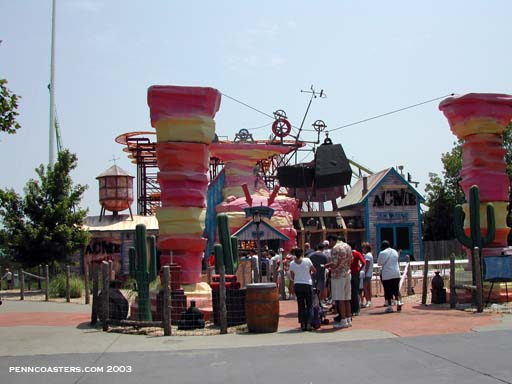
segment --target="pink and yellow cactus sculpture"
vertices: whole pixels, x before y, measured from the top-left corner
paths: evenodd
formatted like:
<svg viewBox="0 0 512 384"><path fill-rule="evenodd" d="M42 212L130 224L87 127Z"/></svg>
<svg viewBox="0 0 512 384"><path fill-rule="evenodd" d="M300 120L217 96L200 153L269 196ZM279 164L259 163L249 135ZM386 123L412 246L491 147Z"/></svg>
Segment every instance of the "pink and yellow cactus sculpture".
<svg viewBox="0 0 512 384"><path fill-rule="evenodd" d="M205 223L207 187L208 183L209 153L208 148L215 135L215 124L214 117L220 106L221 94L214 88L171 86L153 86L148 89L148 104L150 108L151 124L156 129L157 137L156 153L159 170L158 179L161 189L161 197L162 207L157 210L156 215L159 225L158 248L162 251L161 264L169 264L172 250L173 262L181 266L180 282L184 284L192 284L201 282L201 263L206 241L203 237Z"/></svg>
<svg viewBox="0 0 512 384"><path fill-rule="evenodd" d="M463 140L462 155L461 185L467 201L469 201L469 191L472 185L478 185L480 192L480 206L481 224L486 223L486 206L489 201L494 205L496 225L496 237L487 247L493 249L506 247L509 230L506 223L507 208L509 193L509 180L506 172L505 151L501 134L512 118L512 96L503 94L493 94L471 93L465 95L447 98L439 104L439 108L444 114L448 120L452 131L459 139ZM466 235L470 234L468 204L463 204L466 217L464 228ZM484 234L487 228L482 228ZM489 252L484 251L484 255Z"/></svg>
<svg viewBox="0 0 512 384"><path fill-rule="evenodd" d="M290 239L282 245L284 249L290 249L296 245L296 231L293 226L293 220L297 220L299 216L299 208L297 199L284 196L278 196L273 199L264 182L257 177L256 163L260 160L266 159L274 155L287 153L291 150L285 146L262 143L230 142L217 142L210 146L211 155L224 161L225 182L223 190L224 201L215 208L217 213L225 213L229 216L230 234L245 224L249 220L245 217L244 208L251 206L270 206L274 211L273 217L269 220L271 225ZM243 185L247 186L250 203L243 189Z"/></svg>

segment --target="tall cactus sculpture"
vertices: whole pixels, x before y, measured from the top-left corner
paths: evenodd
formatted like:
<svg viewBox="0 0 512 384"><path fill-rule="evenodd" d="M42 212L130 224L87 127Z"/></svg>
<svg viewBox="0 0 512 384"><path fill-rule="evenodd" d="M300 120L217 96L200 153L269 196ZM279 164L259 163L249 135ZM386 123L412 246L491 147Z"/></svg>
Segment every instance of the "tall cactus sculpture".
<svg viewBox="0 0 512 384"><path fill-rule="evenodd" d="M464 231L464 224L465 214L462 206L458 204L455 208L454 223L454 232L459 242L472 250L477 246L480 250L483 248L494 240L496 231L495 220L494 207L492 203L487 203L486 209L487 215L487 233L482 238L480 222L480 196L478 186L474 185L469 189L469 202L470 224L470 236L467 236Z"/></svg>
<svg viewBox="0 0 512 384"><path fill-rule="evenodd" d="M220 244L216 244L214 247L215 257L215 267L217 272L223 264L227 274L235 274L238 266L238 239L234 236L230 236L229 228L228 215L222 213L217 215L217 224Z"/></svg>
<svg viewBox="0 0 512 384"><path fill-rule="evenodd" d="M135 247L129 247L129 274L137 281L138 295L138 320L143 321L152 321L149 288L149 284L157 277L156 254L156 240L155 236L150 236L150 263L148 271L147 258L146 228L144 224L138 224L136 227L136 232Z"/></svg>

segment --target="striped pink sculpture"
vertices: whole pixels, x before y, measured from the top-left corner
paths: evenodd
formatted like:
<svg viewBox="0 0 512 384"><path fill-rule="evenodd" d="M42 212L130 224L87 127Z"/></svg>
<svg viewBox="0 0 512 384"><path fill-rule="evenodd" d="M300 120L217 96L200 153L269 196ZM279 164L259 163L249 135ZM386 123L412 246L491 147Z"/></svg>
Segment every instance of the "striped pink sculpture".
<svg viewBox="0 0 512 384"><path fill-rule="evenodd" d="M472 93L448 98L440 103L439 108L444 114L448 120L452 131L459 139L463 140L462 155L461 185L467 201L469 197L469 189L473 184L479 187L481 205L480 209L481 227L487 222L486 215L486 204L491 201L495 207L496 235L495 240L489 244L488 248L502 248L507 246L507 238L509 230L506 224L506 220L509 191L509 179L506 173L505 151L503 147L502 132L512 119L512 96L503 94L490 94ZM464 230L469 236L469 216L468 205L464 204L464 208L466 215ZM484 250L484 255L489 253ZM496 250L490 253L496 254Z"/></svg>
<svg viewBox="0 0 512 384"><path fill-rule="evenodd" d="M268 223L290 239L282 244L283 248L287 250L296 246L296 237L297 233L293 225L293 221L298 219L300 214L297 199L284 196L277 196L269 205L270 192L263 181L257 175L256 168L257 162L278 154L282 155L289 152L290 148L286 146L262 143L251 143L217 142L210 146L211 154L224 162L225 182L223 190L224 201L215 207L217 213L225 213L229 216L230 232L231 234L248 222L243 209L250 206L241 185L246 185L252 201L252 206L269 206L275 211L271 218Z"/></svg>
<svg viewBox="0 0 512 384"><path fill-rule="evenodd" d="M202 256L207 242L203 235L205 222L209 161L209 146L215 135L215 123L213 119L220 106L221 94L214 88L171 86L153 86L148 89L148 104L150 108L151 122L157 133L157 142L156 151L159 170L158 179L161 189L161 197L162 207L157 210L156 215L159 225L158 247L162 252L161 265L169 264L172 251L173 262L181 266L180 284L192 284L201 282L201 268Z"/></svg>

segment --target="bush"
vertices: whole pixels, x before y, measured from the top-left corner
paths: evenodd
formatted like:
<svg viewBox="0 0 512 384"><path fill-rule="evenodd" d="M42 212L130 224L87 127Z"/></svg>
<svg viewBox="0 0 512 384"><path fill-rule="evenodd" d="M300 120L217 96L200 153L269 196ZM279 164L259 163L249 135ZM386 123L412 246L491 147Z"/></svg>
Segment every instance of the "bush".
<svg viewBox="0 0 512 384"><path fill-rule="evenodd" d="M49 288L49 293L50 297L66 297L66 274L60 274L51 280ZM80 298L84 289L84 283L80 277L75 275L71 275L70 280L70 298Z"/></svg>

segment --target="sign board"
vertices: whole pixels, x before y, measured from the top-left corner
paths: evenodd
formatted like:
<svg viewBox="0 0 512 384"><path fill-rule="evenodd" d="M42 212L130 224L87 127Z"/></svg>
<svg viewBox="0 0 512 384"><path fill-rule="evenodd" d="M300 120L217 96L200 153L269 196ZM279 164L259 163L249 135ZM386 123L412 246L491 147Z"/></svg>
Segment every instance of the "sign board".
<svg viewBox="0 0 512 384"><path fill-rule="evenodd" d="M498 282L508 282L512 281L512 255L502 255L500 256L487 256L483 258L485 271L484 278L485 281Z"/></svg>

